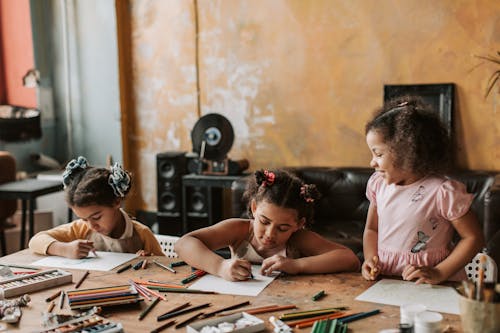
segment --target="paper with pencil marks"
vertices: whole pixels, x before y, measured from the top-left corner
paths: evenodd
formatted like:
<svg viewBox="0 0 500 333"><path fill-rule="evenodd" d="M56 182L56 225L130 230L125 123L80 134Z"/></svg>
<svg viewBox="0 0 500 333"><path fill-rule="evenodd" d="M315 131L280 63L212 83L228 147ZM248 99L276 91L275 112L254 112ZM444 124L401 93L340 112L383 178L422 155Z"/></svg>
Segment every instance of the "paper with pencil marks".
<svg viewBox="0 0 500 333"><path fill-rule="evenodd" d="M56 267L60 268L89 270L104 271L108 271L138 256L132 253L107 252L103 251L97 251L97 257L93 256L80 259L73 259L56 256L48 256L33 263L31 265L40 266Z"/></svg>
<svg viewBox="0 0 500 333"><path fill-rule="evenodd" d="M212 291L224 294L252 296L256 296L270 283L274 280L277 275L271 276L264 276L260 274L260 265L252 265L252 273L255 278L244 281L236 282L227 281L220 277L208 274L195 281L188 289L194 289L208 291Z"/></svg>
<svg viewBox="0 0 500 333"><path fill-rule="evenodd" d="M355 300L400 306L403 304L414 303L424 304L428 310L454 314L459 314L458 293L451 287L439 285L434 285L424 284L416 285L415 282L387 279L382 279L359 295Z"/></svg>

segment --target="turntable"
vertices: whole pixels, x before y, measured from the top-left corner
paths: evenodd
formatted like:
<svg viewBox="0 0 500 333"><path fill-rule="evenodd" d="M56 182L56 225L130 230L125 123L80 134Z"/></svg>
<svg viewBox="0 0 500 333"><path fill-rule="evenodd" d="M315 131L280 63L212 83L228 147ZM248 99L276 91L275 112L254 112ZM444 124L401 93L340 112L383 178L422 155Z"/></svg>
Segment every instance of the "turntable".
<svg viewBox="0 0 500 333"><path fill-rule="evenodd" d="M210 175L238 175L248 168L248 162L246 159L235 161L228 159L227 155L233 145L234 137L233 127L227 118L217 113L211 113L201 117L196 123L191 133L192 142L194 155L189 158L188 169L191 173Z"/></svg>

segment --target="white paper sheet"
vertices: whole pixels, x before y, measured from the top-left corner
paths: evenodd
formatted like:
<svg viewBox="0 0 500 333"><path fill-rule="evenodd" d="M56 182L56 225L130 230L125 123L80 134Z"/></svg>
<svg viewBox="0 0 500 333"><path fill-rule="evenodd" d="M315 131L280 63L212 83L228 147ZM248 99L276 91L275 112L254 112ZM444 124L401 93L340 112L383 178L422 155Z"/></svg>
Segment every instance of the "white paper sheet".
<svg viewBox="0 0 500 333"><path fill-rule="evenodd" d="M271 276L264 276L260 274L260 266L256 265L252 265L252 272L254 279L244 281L236 282L227 281L222 278L209 274L205 275L194 282L188 289L194 289L208 291L212 291L224 294L252 296L256 296L270 283L275 279L277 275Z"/></svg>
<svg viewBox="0 0 500 333"><path fill-rule="evenodd" d="M413 303L418 303L426 306L427 310L455 314L459 314L458 293L451 287L436 285L423 284L417 285L414 282L388 279L383 279L369 288L357 297L356 300L385 304L401 306L402 304Z"/></svg>
<svg viewBox="0 0 500 333"><path fill-rule="evenodd" d="M48 256L32 263L32 265L72 269L92 270L103 271L108 271L138 256L133 253L103 252L97 250L97 257L91 256L81 259L72 259L56 256Z"/></svg>

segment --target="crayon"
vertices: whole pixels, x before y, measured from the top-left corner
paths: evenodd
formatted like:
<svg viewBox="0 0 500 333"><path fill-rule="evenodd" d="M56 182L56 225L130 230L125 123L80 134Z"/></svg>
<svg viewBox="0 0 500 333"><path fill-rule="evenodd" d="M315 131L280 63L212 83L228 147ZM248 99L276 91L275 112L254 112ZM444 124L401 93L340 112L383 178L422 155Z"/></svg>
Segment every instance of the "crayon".
<svg viewBox="0 0 500 333"><path fill-rule="evenodd" d="M121 273L126 270L131 268L133 266L130 264L126 264L128 265L123 266L117 270L117 273Z"/></svg>
<svg viewBox="0 0 500 333"><path fill-rule="evenodd" d="M77 283L75 286L75 289L78 289L85 279L89 274L90 272L87 270Z"/></svg>
<svg viewBox="0 0 500 333"><path fill-rule="evenodd" d="M153 263L160 267L173 273L176 273L176 271L172 268L156 261L157 260L153 260Z"/></svg>
<svg viewBox="0 0 500 333"><path fill-rule="evenodd" d="M318 301L320 299L325 296L325 294L324 290L322 290L320 291L314 295L312 296L312 300L314 301Z"/></svg>
<svg viewBox="0 0 500 333"><path fill-rule="evenodd" d="M136 270L140 269L141 268L143 264L143 260L142 260L138 262L133 265L133 269Z"/></svg>
<svg viewBox="0 0 500 333"><path fill-rule="evenodd" d="M59 291L58 291L54 294L50 296L47 299L46 297L46 302L49 302L55 299L60 295L61 291L60 289Z"/></svg>
<svg viewBox="0 0 500 333"><path fill-rule="evenodd" d="M141 312L139 316L139 320L142 320L155 306L159 303L160 299L161 298L157 297L149 304L149 306Z"/></svg>
<svg viewBox="0 0 500 333"><path fill-rule="evenodd" d="M187 263L183 261L176 261L178 262L173 262L168 265L172 268L175 267L184 266L182 265L187 265Z"/></svg>

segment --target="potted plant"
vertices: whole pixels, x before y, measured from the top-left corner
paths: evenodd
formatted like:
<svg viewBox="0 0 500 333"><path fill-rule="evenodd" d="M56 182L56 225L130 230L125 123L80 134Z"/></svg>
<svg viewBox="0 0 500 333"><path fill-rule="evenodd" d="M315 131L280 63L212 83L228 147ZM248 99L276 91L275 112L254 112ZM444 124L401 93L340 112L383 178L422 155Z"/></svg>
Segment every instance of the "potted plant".
<svg viewBox="0 0 500 333"><path fill-rule="evenodd" d="M500 68L494 71L490 77L488 81L488 84L487 89L485 94L485 98L487 98L490 93L499 80L500 78ZM500 51L497 51L497 54L493 56L476 56L479 58L495 64L500 66Z"/></svg>

